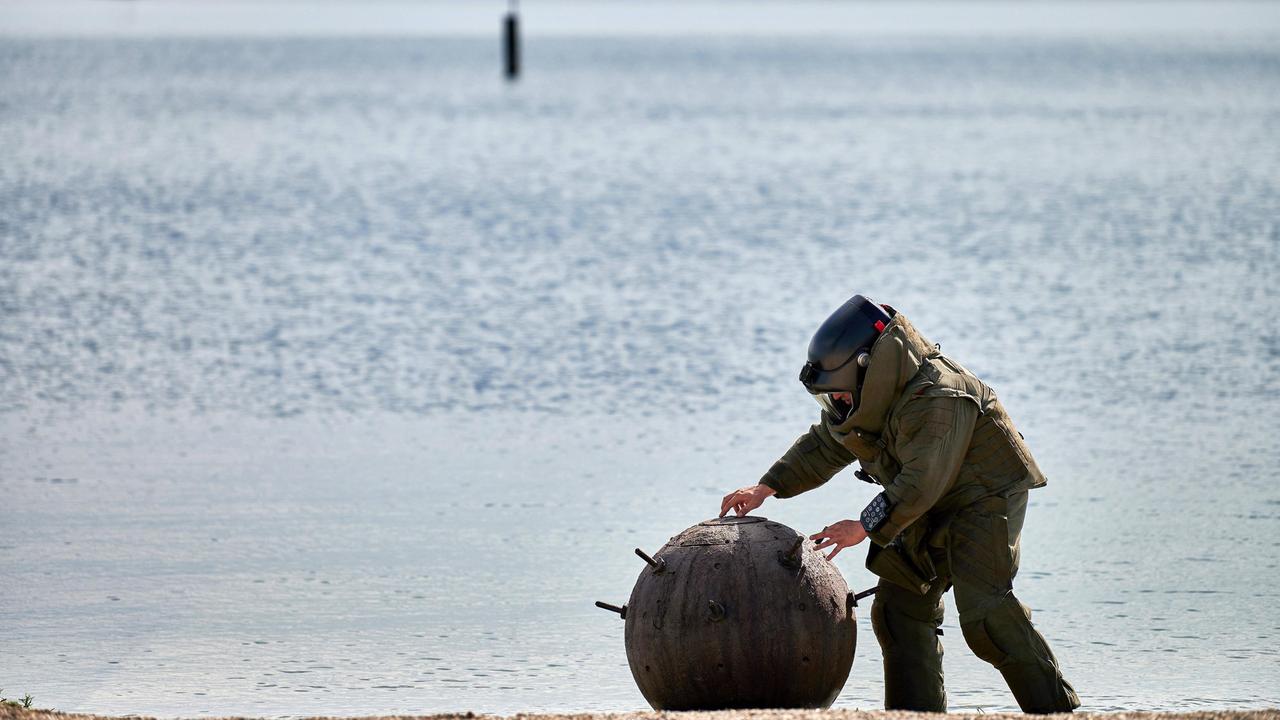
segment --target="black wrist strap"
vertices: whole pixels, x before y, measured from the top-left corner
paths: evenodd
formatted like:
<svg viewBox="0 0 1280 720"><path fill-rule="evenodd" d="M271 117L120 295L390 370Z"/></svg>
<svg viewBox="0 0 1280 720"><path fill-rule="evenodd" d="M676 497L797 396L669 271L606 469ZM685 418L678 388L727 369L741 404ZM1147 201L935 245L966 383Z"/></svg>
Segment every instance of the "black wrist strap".
<svg viewBox="0 0 1280 720"><path fill-rule="evenodd" d="M860 518L861 523L867 532L872 532L880 528L888 519L891 509L891 504L887 495L883 492L874 497L862 512Z"/></svg>

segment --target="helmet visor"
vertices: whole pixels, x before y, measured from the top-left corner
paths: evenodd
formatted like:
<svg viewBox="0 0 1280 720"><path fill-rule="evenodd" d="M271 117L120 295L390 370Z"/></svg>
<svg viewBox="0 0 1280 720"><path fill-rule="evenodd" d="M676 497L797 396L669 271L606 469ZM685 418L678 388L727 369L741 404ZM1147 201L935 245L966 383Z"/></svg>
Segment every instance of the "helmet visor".
<svg viewBox="0 0 1280 720"><path fill-rule="evenodd" d="M820 406L831 415L836 422L844 422L854 409L851 393L844 392L842 393L820 393L813 396Z"/></svg>

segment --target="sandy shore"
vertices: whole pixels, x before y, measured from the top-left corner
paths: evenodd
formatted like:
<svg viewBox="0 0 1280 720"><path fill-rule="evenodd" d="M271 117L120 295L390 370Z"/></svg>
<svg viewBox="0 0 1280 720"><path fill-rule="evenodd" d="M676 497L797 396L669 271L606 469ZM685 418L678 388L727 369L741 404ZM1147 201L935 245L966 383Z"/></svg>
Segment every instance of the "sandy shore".
<svg viewBox="0 0 1280 720"><path fill-rule="evenodd" d="M707 712L662 712L554 714L518 714L512 717L521 720L920 720L935 716L929 713L876 711L831 710L823 711L793 710L742 710ZM1073 718L1104 718L1108 720L1257 720L1280 720L1280 709L1245 711L1153 712L1077 713ZM27 710L12 706L2 706L0 710L0 720L97 720L105 716L31 709ZM371 716L357 720L496 720L501 717L468 713L416 716ZM984 714L954 713L946 717L988 720L1025 720L1029 716L1017 714Z"/></svg>

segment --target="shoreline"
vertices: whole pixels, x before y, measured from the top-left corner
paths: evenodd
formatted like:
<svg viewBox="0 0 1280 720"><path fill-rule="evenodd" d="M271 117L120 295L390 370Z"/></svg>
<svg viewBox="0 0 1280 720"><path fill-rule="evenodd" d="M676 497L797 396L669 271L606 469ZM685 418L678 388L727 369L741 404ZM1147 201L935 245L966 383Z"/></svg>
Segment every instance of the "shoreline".
<svg viewBox="0 0 1280 720"><path fill-rule="evenodd" d="M343 720L499 720L509 719L530 720L924 720L938 716L933 713L902 711L750 709L736 710L676 712L653 711L606 713L519 713L509 716L492 715L468 712L422 715L370 716L350 717ZM1185 712L1159 711L1086 712L1045 717L1098 718L1109 720L1266 720L1280 720L1280 708L1258 710L1210 710ZM0 706L0 720L106 720L114 717L149 718L137 715L107 716L83 713L66 713L54 710L29 709L13 706ZM946 717L988 720L1012 720L1031 717L1020 713L948 713ZM307 720L321 720L324 716L315 716Z"/></svg>

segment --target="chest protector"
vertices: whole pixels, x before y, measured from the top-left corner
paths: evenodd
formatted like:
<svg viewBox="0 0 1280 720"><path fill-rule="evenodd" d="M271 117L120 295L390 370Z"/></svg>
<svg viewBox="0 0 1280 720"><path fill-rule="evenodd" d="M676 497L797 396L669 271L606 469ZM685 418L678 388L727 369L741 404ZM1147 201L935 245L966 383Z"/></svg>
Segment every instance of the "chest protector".
<svg viewBox="0 0 1280 720"><path fill-rule="evenodd" d="M919 371L908 381L886 415L882 433L878 437L864 433L852 433L843 440L857 456L864 470L880 483L891 482L901 469L896 443L899 424L896 419L910 403L919 398L952 397L958 402L974 402L980 411L970 442L954 485L934 507L934 512L955 510L983 497L1043 486L1047 483L1028 447L993 390L958 363L936 351L922 360Z"/></svg>

